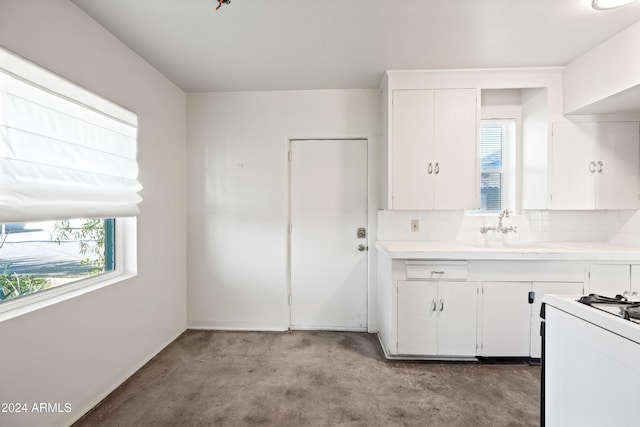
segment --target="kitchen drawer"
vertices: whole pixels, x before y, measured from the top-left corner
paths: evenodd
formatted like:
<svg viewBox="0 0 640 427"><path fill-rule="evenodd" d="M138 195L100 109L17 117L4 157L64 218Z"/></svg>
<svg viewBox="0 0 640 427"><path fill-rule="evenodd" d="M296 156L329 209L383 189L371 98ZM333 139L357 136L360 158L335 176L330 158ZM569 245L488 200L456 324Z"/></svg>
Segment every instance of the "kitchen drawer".
<svg viewBox="0 0 640 427"><path fill-rule="evenodd" d="M406 275L407 279L420 279L443 280L466 280L468 276L468 261L406 261Z"/></svg>

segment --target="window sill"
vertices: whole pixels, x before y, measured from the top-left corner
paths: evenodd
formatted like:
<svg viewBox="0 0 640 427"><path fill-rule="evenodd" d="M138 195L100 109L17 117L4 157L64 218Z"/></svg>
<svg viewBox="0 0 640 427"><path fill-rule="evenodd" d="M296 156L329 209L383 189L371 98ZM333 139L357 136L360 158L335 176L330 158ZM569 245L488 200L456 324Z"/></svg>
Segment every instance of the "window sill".
<svg viewBox="0 0 640 427"><path fill-rule="evenodd" d="M0 323L28 313L59 303L114 284L133 278L136 274L115 271L110 273L106 273L99 276L88 278L33 294L6 301L0 304Z"/></svg>

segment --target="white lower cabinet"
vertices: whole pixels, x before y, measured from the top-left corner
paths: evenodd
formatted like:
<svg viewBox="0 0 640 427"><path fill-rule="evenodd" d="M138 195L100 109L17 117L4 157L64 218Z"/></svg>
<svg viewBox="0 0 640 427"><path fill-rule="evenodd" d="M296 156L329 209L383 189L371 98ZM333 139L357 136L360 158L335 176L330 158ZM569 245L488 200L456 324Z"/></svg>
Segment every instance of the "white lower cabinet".
<svg viewBox="0 0 640 427"><path fill-rule="evenodd" d="M629 264L591 264L589 267L589 293L593 293L612 297L623 292L631 290L631 270L632 266Z"/></svg>
<svg viewBox="0 0 640 427"><path fill-rule="evenodd" d="M480 317L481 331L479 355L486 357L526 357L539 358L541 350L540 332L540 320L539 316L542 298L544 294L573 295L581 295L583 291L583 282L537 282L502 281L498 282L482 282L482 307Z"/></svg>
<svg viewBox="0 0 640 427"><path fill-rule="evenodd" d="M499 357L503 356L518 357L529 357L530 337L531 308L528 302L528 294L531 289L531 282L483 282L482 287L482 302L481 325L482 332L480 348L480 355L488 357Z"/></svg>
<svg viewBox="0 0 640 427"><path fill-rule="evenodd" d="M406 281L402 280L397 282L397 353L401 355L455 357L472 357L476 355L477 305L478 284L474 282L438 281Z"/></svg>
<svg viewBox="0 0 640 427"><path fill-rule="evenodd" d="M534 293L534 297L531 309L531 335L530 358L541 358L541 340L540 331L541 323L540 312L543 298L545 294L566 295L573 295L578 296L584 294L584 286L583 282L532 282L532 288Z"/></svg>
<svg viewBox="0 0 640 427"><path fill-rule="evenodd" d="M379 259L378 292L378 311L379 337L386 356L390 358L443 359L468 359L478 357L528 357L537 358L541 356L540 319L539 315L543 295L548 294L580 296L584 293L590 262L570 260L494 260L394 259L381 252ZM640 265L627 263L634 287L640 290Z"/></svg>
<svg viewBox="0 0 640 427"><path fill-rule="evenodd" d="M640 265L632 265L631 268L631 290L640 293Z"/></svg>

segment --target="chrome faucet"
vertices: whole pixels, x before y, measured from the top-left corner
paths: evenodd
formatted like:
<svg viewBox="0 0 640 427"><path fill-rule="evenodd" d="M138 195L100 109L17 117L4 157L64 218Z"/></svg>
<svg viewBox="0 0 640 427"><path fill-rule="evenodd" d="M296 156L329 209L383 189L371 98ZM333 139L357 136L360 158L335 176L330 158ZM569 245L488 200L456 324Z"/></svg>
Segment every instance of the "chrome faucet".
<svg viewBox="0 0 640 427"><path fill-rule="evenodd" d="M504 234L511 233L509 232L517 233L517 226L513 226L505 227L503 225L503 219L509 217L510 211L506 209L501 211L499 215L499 222L497 226L485 227L481 227L480 232L485 235L489 231L500 232Z"/></svg>

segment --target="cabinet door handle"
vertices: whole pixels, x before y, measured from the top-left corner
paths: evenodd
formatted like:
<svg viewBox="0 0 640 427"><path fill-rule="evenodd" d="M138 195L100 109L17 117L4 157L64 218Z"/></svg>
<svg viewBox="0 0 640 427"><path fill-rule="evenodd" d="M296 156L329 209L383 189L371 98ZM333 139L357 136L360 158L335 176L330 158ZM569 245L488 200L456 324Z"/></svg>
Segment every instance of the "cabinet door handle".
<svg viewBox="0 0 640 427"><path fill-rule="evenodd" d="M604 172L603 171L603 162L601 161L599 161L597 162L598 168L597 172L600 173Z"/></svg>
<svg viewBox="0 0 640 427"><path fill-rule="evenodd" d="M535 292L531 291L528 294L528 302L529 304L533 304L535 300Z"/></svg>
<svg viewBox="0 0 640 427"><path fill-rule="evenodd" d="M437 161L435 164L435 173L436 175L439 174L439 164Z"/></svg>
<svg viewBox="0 0 640 427"><path fill-rule="evenodd" d="M442 299L440 301L440 311L442 312L444 309L444 303Z"/></svg>
<svg viewBox="0 0 640 427"><path fill-rule="evenodd" d="M430 176L433 172L433 166L431 162L428 165L428 173Z"/></svg>
<svg viewBox="0 0 640 427"><path fill-rule="evenodd" d="M589 164L589 169L590 173L595 173L596 169L596 163L593 161L592 160Z"/></svg>
<svg viewBox="0 0 640 427"><path fill-rule="evenodd" d="M435 312L437 308L437 305L435 300L432 300L432 311L434 311Z"/></svg>

